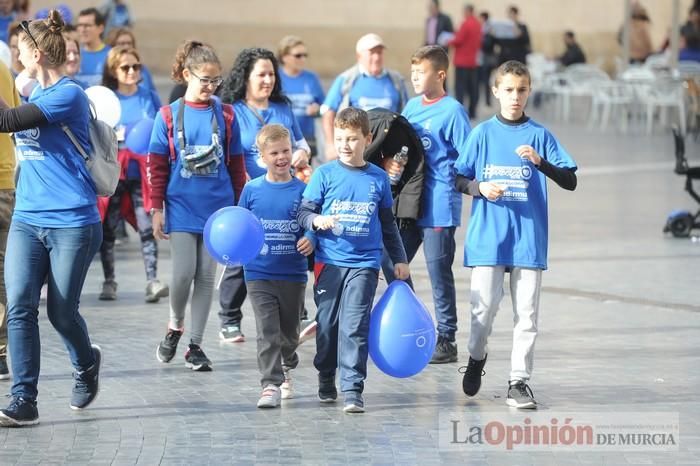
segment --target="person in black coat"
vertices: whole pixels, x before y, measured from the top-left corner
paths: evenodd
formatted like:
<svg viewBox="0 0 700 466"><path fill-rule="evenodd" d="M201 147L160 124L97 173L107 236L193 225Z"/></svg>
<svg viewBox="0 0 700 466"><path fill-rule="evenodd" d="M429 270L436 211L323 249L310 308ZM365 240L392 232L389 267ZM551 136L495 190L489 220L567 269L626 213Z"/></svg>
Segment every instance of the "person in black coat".
<svg viewBox="0 0 700 466"><path fill-rule="evenodd" d="M449 16L440 11L439 0L430 0L428 5L429 15L426 21L425 30L424 45L440 45L444 48L446 47L442 44L438 44L438 39L443 32L453 33L454 31L452 22Z"/></svg>
<svg viewBox="0 0 700 466"><path fill-rule="evenodd" d="M586 62L586 57L578 43L576 42L574 33L571 31L566 31L564 34L564 40L566 47L565 52L556 59L565 67L574 64Z"/></svg>

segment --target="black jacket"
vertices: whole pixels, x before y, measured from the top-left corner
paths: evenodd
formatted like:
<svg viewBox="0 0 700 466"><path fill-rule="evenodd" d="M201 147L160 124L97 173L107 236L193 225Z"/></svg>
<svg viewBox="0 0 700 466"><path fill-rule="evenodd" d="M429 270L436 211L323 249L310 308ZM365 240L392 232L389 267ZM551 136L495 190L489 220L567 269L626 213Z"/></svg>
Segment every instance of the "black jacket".
<svg viewBox="0 0 700 466"><path fill-rule="evenodd" d="M381 108L376 108L368 111L370 126L373 138L365 153L365 159L383 169L382 162L383 158L390 157L399 152L402 146L408 146L408 161L401 178L398 184L392 187L392 194L394 198L393 212L397 219L418 219L420 215L424 177L424 153L422 144L410 123L400 114Z"/></svg>

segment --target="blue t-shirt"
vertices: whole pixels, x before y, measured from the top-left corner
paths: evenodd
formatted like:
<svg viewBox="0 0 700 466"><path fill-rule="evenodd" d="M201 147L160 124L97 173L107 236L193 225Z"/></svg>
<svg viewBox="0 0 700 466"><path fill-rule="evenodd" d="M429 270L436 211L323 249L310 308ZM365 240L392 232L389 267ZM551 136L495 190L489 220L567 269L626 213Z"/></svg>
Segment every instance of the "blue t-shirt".
<svg viewBox="0 0 700 466"><path fill-rule="evenodd" d="M100 219L97 207L96 188L81 155L61 128L61 124L68 126L84 149L89 153L90 147L88 128L89 114L88 98L83 90L69 78L64 77L48 88L36 87L28 101L39 107L49 124L15 133L17 154L21 169L16 194L16 203L13 219L35 226L54 228L77 227L98 223Z"/></svg>
<svg viewBox="0 0 700 466"><path fill-rule="evenodd" d="M451 97L447 96L431 104L425 104L422 95L411 99L407 104L402 114L412 125L423 145L425 156L425 166L421 216L416 223L422 227L444 227L459 226L461 221L462 196L455 188L455 179L454 164L460 154L465 153L467 148L466 141L471 128L469 120L463 106Z"/></svg>
<svg viewBox="0 0 700 466"><path fill-rule="evenodd" d="M220 208L234 205L234 194L224 155L224 149L226 141L223 114L219 109L216 113L219 130L220 146L215 150L221 162L214 173L206 175L196 175L187 169L182 159L176 130L174 136L175 151L177 155L176 160L170 163L170 173L165 198L165 232L179 232L202 233L205 224L210 215ZM184 109L185 152L189 155L206 150L212 145L212 119L215 109L210 105L201 105L186 103ZM170 157L170 152L167 126L160 111L156 116L148 152L153 156ZM230 154L241 154L238 118L234 118L231 128L231 141ZM173 124L177 128L177 115L182 109L179 101L171 104Z"/></svg>
<svg viewBox="0 0 700 466"><path fill-rule="evenodd" d="M472 202L472 210L465 242L464 266L491 266L498 265L542 269L547 269L548 226L546 177L529 161L521 160L514 150L521 145L530 145L543 158L557 167L576 169L576 163L550 132L539 124L531 120L518 125L508 125L493 117L474 128L467 141L467 152L461 153L455 165L456 172L468 178L496 183L507 187L504 196L495 202L482 197L475 197Z"/></svg>
<svg viewBox="0 0 700 466"><path fill-rule="evenodd" d="M310 71L304 70L297 76L293 77L288 75L280 68L279 72L283 91L286 96L291 100L293 112L298 122L304 137L308 140L315 140L315 132L314 117L308 116L306 110L309 105L315 103L322 104L324 100L324 93L319 79L317 75Z"/></svg>
<svg viewBox="0 0 700 466"><path fill-rule="evenodd" d="M99 51L89 51L81 47L81 63L80 70L75 77L78 80L83 82L89 87L97 85L101 85L103 79L104 67L111 47L105 45Z"/></svg>
<svg viewBox="0 0 700 466"><path fill-rule="evenodd" d="M247 106L244 101L236 101L233 105L240 129L241 141L245 158L246 170L251 179L261 176L267 172L267 168L260 156L255 141L257 133L266 124L275 123L283 125L290 131L292 139L292 147L296 146L295 142L305 140L290 106L286 103L270 102L267 109L255 111ZM258 117L262 118L262 123Z"/></svg>
<svg viewBox="0 0 700 466"><path fill-rule="evenodd" d="M381 223L379 217L379 209L392 207L391 186L386 172L372 163L360 168L347 166L336 160L319 167L312 176L303 194L304 198L321 206L320 215L336 215L340 218L333 230L317 231L318 246L314 255L318 262L344 267L379 269L383 246L383 239Z"/></svg>
<svg viewBox="0 0 700 466"><path fill-rule="evenodd" d="M294 177L289 182L277 183L267 181L264 175L247 183L244 188L238 205L250 210L262 223L265 233L265 242L259 256L244 267L245 281L258 280L279 280L299 282L307 282L308 259L297 251L297 242L305 233L297 221L297 213L306 184Z"/></svg>
<svg viewBox="0 0 700 466"><path fill-rule="evenodd" d="M388 73L385 72L378 77L360 73L355 80L349 92L349 106L367 110L374 108L384 108L396 112L400 111L401 96L395 87ZM329 90L323 105L324 107L337 112L343 100L342 90L345 79L343 75L339 75L335 80ZM405 88L400 91L403 95L403 101L407 101L407 92Z"/></svg>
<svg viewBox="0 0 700 466"><path fill-rule="evenodd" d="M116 128L119 139L120 148L123 148L126 135L132 126L146 118L154 118L160 107L160 102L156 93L148 90L144 87L138 85L137 92L132 95L128 96L121 94L117 91L114 91L120 102L121 108L121 113L120 120ZM128 165L127 170L127 179L140 179L140 169L137 161L131 160Z"/></svg>

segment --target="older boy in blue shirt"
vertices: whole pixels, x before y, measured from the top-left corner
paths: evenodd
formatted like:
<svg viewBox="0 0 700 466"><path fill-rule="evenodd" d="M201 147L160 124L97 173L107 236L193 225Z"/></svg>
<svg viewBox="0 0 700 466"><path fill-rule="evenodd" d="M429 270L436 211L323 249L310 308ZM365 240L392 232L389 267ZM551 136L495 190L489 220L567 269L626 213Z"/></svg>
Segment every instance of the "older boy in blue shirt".
<svg viewBox="0 0 700 466"><path fill-rule="evenodd" d="M411 59L411 81L418 96L409 101L401 114L411 123L422 142L425 154L425 177L420 218L413 224L402 226L400 233L410 263L422 243L432 287L437 323L438 339L431 363L446 363L457 362L458 356L455 335L457 328L456 294L452 268L456 246L454 238L456 228L460 225L462 202L461 194L456 190L456 178L453 166L458 155L465 153L467 137L471 129L468 117L461 103L446 95L444 84L450 60L442 47L433 45L419 48ZM391 157L383 164L390 174L402 168ZM393 280L390 264L386 257L383 262L383 269L388 281Z"/></svg>
<svg viewBox="0 0 700 466"><path fill-rule="evenodd" d="M316 336L317 351L314 364L319 373L319 398L321 402L334 402L338 396L335 381L336 368L340 367L340 386L344 396L344 413L364 413L363 389L367 371L369 319L377 284L383 245L396 265L394 271L397 278L404 280L409 276L408 264L391 208L392 200L390 183L386 172L364 160L363 154L371 139L368 116L364 110L348 107L337 114L334 125L334 141L338 159L319 167L313 175L305 191L298 219L303 228L317 231L318 245L316 251L314 297L318 309L316 318L318 326Z"/></svg>
<svg viewBox="0 0 700 466"><path fill-rule="evenodd" d="M477 126L469 136L467 151L461 154L455 165L458 174L478 181L479 194L473 199L471 216L465 242L464 265L473 268L471 278L471 327L469 341L469 363L464 369L463 390L469 397L478 394L488 351L487 340L503 294L504 274L510 272L509 282L514 314L513 345L511 356L511 369L506 402L510 407L534 409L538 406L527 383L532 375L535 343L538 332L538 315L542 272L547 266L548 227L546 178L550 178L564 189L574 190L577 183L575 162L550 132L524 114L531 84L529 72L525 65L516 61L507 61L496 70L493 92L500 103L500 113Z"/></svg>

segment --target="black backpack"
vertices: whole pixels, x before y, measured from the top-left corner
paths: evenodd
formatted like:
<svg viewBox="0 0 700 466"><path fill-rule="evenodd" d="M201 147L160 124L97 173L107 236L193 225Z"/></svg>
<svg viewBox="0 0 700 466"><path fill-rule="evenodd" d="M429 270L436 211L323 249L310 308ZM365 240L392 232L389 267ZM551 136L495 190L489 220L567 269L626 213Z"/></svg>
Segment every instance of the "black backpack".
<svg viewBox="0 0 700 466"><path fill-rule="evenodd" d="M397 220L416 220L420 217L424 175L424 152L422 144L411 124L400 114L381 108L376 108L368 111L370 126L373 138L365 153L365 159L381 168L383 158L392 157L401 150L402 146L408 147L408 161L401 178L397 185L391 187L394 200L393 211Z"/></svg>

